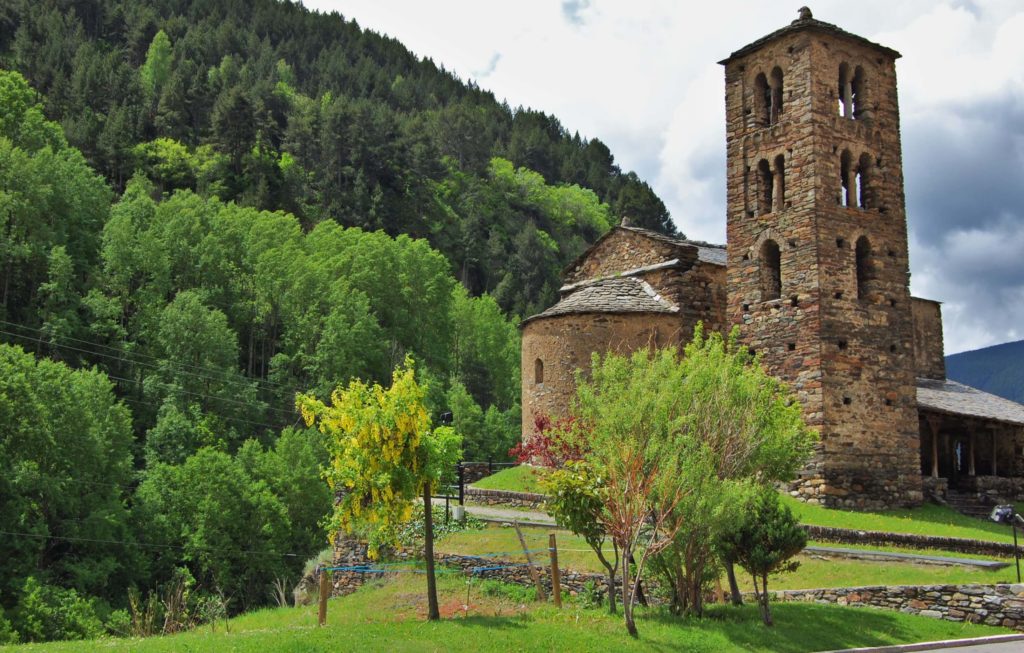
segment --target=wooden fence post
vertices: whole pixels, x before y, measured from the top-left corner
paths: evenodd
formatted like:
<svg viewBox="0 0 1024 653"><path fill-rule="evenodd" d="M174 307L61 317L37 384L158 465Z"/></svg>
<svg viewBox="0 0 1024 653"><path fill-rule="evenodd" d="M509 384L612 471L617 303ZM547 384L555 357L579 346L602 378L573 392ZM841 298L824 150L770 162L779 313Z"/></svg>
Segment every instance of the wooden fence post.
<svg viewBox="0 0 1024 653"><path fill-rule="evenodd" d="M556 540L556 534L553 532L549 534L549 550L551 566L552 588L553 599L556 607L561 608L562 606L560 586L560 573L558 563Z"/></svg>
<svg viewBox="0 0 1024 653"><path fill-rule="evenodd" d="M539 574L534 566L524 537L517 521L513 521L513 525L515 529L527 560L527 564L529 572L535 584L538 601L546 601L546 596L541 579Z"/></svg>
<svg viewBox="0 0 1024 653"><path fill-rule="evenodd" d="M319 600L318 625L323 627L326 623L327 613L327 604L330 593L331 584L330 581L330 572L325 569L321 569L319 583Z"/></svg>

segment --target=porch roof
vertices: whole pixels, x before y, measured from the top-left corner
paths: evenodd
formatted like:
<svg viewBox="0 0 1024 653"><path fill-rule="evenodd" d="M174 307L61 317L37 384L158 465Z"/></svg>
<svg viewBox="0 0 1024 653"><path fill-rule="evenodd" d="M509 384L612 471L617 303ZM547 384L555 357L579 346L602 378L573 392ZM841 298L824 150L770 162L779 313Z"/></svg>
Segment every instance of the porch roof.
<svg viewBox="0 0 1024 653"><path fill-rule="evenodd" d="M1024 405L947 379L933 379L917 378L917 401L919 409L983 419L1024 426Z"/></svg>

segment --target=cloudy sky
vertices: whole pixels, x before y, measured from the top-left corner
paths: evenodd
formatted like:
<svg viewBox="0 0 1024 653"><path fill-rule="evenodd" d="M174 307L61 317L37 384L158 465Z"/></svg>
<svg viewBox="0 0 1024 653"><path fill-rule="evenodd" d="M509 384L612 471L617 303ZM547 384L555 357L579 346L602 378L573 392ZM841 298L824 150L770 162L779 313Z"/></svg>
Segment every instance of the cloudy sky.
<svg viewBox="0 0 1024 653"><path fill-rule="evenodd" d="M724 0L697 3L668 0L429 0L302 0L309 8L338 12L366 28L395 37L420 56L427 57L510 102L555 114L569 130L605 141L624 170L632 169L649 181L668 206L679 229L692 238L725 242L725 159L723 71L716 62L747 43L795 19L800 1ZM913 294L943 301L946 351L952 353L1024 338L1024 3L1019 0L856 0L819 0L810 5L816 17L902 52L898 69Z"/></svg>

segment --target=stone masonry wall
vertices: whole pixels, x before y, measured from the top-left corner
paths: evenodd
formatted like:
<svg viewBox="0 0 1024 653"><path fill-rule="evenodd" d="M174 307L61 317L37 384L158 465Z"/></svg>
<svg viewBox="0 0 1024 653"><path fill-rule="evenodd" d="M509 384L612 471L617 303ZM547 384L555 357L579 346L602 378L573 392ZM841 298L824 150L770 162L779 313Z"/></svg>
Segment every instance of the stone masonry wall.
<svg viewBox="0 0 1024 653"><path fill-rule="evenodd" d="M623 272L664 262L677 258L690 265L696 259L697 251L695 247L685 247L665 241L656 240L627 229L615 227L605 236L582 258L576 261L573 266L565 271L564 283L573 284L584 280L613 275Z"/></svg>
<svg viewBox="0 0 1024 653"><path fill-rule="evenodd" d="M911 301L914 333L914 355L916 375L923 378L940 379L946 379L941 308L941 304L935 301L913 297Z"/></svg>
<svg viewBox="0 0 1024 653"><path fill-rule="evenodd" d="M775 596L777 600L823 603L854 606L870 606L957 622L983 623L989 625L1024 630L1024 584L1007 585L874 586L846 588L775 591Z"/></svg>
<svg viewBox="0 0 1024 653"><path fill-rule="evenodd" d="M813 465L804 473L800 493L827 505L863 509L916 504L922 501L906 233L894 61L883 51L845 37L812 31L793 31L726 65L729 319L740 325L748 346L761 353L770 372L792 383L804 407L806 420L822 434ZM837 116L839 67L843 63L864 68L867 82L857 120ZM777 66L783 73L782 108L774 125L759 123L755 82L758 73L768 74ZM841 159L846 150L856 166L864 155L866 207L839 204ZM763 278L769 262L761 259L765 241L773 240L780 250L781 298L765 299ZM762 200L766 186L757 171L762 160L774 163L780 156L784 162L784 184L776 182L772 206ZM864 236L867 247L858 255L857 242Z"/></svg>
<svg viewBox="0 0 1024 653"><path fill-rule="evenodd" d="M532 435L535 415L542 414L557 418L567 415L571 398L575 392L575 374L578 369L586 371L590 369L592 353L612 351L625 354L649 346L661 347L679 343L683 333L678 317L671 314L626 313L622 314L570 314L536 319L526 323L522 331L522 421L524 437ZM536 383L535 362L538 358L543 362L543 383Z"/></svg>

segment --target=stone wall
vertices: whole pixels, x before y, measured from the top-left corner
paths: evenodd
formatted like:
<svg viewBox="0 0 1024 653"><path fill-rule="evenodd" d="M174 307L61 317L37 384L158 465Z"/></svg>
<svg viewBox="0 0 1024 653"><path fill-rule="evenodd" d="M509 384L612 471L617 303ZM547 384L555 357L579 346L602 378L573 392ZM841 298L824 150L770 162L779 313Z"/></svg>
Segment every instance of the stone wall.
<svg viewBox="0 0 1024 653"><path fill-rule="evenodd" d="M726 61L728 290L728 319L740 326L746 344L761 354L770 373L791 382L803 405L807 422L821 433L821 440L800 495L834 507L869 509L922 502L913 340L898 108L893 53L838 34L794 29L745 55ZM855 120L837 115L837 80L841 64L862 68L867 81L859 96L860 110ZM759 112L759 74L770 75L777 67L783 78L780 107L772 125ZM844 156L864 168L864 207L857 200L852 174L846 176L853 195L849 207L839 202ZM778 246L781 297L770 297L771 257L765 254L768 240ZM763 160L776 169L781 159L782 184L774 174L771 206L764 200L767 178L758 172Z"/></svg>
<svg viewBox="0 0 1024 653"><path fill-rule="evenodd" d="M868 606L959 622L964 621L1024 630L1024 584L989 585L874 586L799 590L777 590L772 593L777 601L828 603L850 606ZM533 587L534 582L527 566L510 560L438 553L434 560L448 568L461 569L473 577L498 580ZM560 573L560 585L565 595L574 596L586 590L589 583L602 596L609 590L605 574L583 573L565 569ZM334 596L349 594L363 583L365 574L334 572ZM535 566L546 592L551 593L551 577L546 558L535 560ZM399 552L398 558L422 557L421 551L406 550ZM348 556L344 562L336 560L335 565L363 564ZM654 589L655 585L647 580L646 589ZM616 593L620 592L622 584L616 583Z"/></svg>
<svg viewBox="0 0 1024 653"><path fill-rule="evenodd" d="M522 369L522 425L525 437L532 435L535 415L542 414L557 418L567 415L570 401L575 392L575 375L577 370L590 371L592 353L612 351L625 354L647 346L660 347L679 344L683 335L678 317L670 314L627 313L623 314L602 313L598 314L571 314L540 318L529 321L523 326L521 343ZM538 358L543 364L543 382L537 384L535 374L535 362Z"/></svg>
<svg viewBox="0 0 1024 653"><path fill-rule="evenodd" d="M916 375L923 378L940 379L946 379L941 308L941 304L936 301L913 297L911 301L914 333L914 355Z"/></svg>
<svg viewBox="0 0 1024 653"><path fill-rule="evenodd" d="M547 496L543 494L503 491L468 487L464 490L464 496L467 504L488 505L498 505L527 508L541 508L547 500Z"/></svg>
<svg viewBox="0 0 1024 653"><path fill-rule="evenodd" d="M564 284L571 284L590 279L615 275L619 273L678 259L688 267L697 259L697 247L676 244L666 240L654 239L625 228L615 227L564 272Z"/></svg>
<svg viewBox="0 0 1024 653"><path fill-rule="evenodd" d="M846 588L775 591L777 600L823 603L854 606L869 606L958 622L983 623L989 625L1024 630L1024 584L1007 585L874 586Z"/></svg>
<svg viewBox="0 0 1024 653"><path fill-rule="evenodd" d="M878 531L867 531L811 525L802 525L810 540L834 543L882 546L896 546L920 549L930 549L997 557L1012 557L1015 549L1011 543L993 542L963 538L945 537L914 534L893 533ZM1020 553L1024 556L1024 546L1020 546Z"/></svg>

